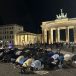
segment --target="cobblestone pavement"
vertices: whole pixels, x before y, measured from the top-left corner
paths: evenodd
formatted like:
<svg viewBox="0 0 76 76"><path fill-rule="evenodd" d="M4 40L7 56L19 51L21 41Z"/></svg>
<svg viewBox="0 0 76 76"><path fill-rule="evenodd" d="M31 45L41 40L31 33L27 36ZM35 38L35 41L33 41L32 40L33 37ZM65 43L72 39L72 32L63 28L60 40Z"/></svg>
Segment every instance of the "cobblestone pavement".
<svg viewBox="0 0 76 76"><path fill-rule="evenodd" d="M0 76L76 76L76 69L75 68L63 69L54 70L48 71L35 71L36 74L32 73L24 74L20 74L20 70L18 68L14 68L14 66L12 64L8 63L0 63Z"/></svg>

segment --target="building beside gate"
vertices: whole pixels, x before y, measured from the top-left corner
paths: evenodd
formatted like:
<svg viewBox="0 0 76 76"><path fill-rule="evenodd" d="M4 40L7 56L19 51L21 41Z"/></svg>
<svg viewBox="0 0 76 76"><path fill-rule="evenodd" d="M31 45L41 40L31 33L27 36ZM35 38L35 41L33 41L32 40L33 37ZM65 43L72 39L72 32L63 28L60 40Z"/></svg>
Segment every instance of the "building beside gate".
<svg viewBox="0 0 76 76"><path fill-rule="evenodd" d="M76 43L76 18L69 18L68 19L67 14L68 13L64 14L61 8L61 13L58 15L56 15L56 20L50 21L48 21L42 22L41 29L42 27L42 43L48 43L48 44L60 42L68 42L66 43L72 42Z"/></svg>
<svg viewBox="0 0 76 76"><path fill-rule="evenodd" d="M1 45L6 46L10 44L12 45L16 45L23 46L29 44L33 44L38 42L41 43L41 34L37 34L28 32L25 32L23 26L16 24L8 24L6 25L2 25L0 28L0 44L3 44Z"/></svg>
<svg viewBox="0 0 76 76"><path fill-rule="evenodd" d="M36 34L28 32L23 31L18 33L17 33L15 37L15 45L19 45L23 46L24 44L24 46L28 44L32 44L37 43L38 39L37 35L38 37L38 34Z"/></svg>
<svg viewBox="0 0 76 76"><path fill-rule="evenodd" d="M15 40L14 42L16 34L19 32L23 31L23 26L21 26L17 24L8 24L6 25L2 25L0 28L0 41L4 46L9 44L10 43L14 45L15 45Z"/></svg>

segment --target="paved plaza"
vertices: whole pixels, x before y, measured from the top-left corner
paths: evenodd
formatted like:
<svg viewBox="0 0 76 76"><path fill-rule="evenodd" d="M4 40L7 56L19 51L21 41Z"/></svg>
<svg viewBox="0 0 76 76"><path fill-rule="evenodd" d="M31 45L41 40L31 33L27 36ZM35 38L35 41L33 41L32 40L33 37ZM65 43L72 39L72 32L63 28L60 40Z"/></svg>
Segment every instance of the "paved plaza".
<svg viewBox="0 0 76 76"><path fill-rule="evenodd" d="M45 70L41 71L35 71L34 73L26 72L25 74L21 74L20 71L20 69L16 68L13 67L15 66L11 63L6 63L0 62L0 76L75 76L76 74L76 68L74 68L70 66L68 68L58 69L53 70L49 70L43 71ZM68 52L61 50L61 52L65 54L66 53L70 53L68 54L72 53L71 54L73 53L66 51ZM56 50L55 48L54 52ZM75 53L74 52L74 54L75 54Z"/></svg>
<svg viewBox="0 0 76 76"><path fill-rule="evenodd" d="M47 71L38 71L34 72L37 74L32 73L22 74L20 74L20 70L18 68L14 68L13 64L9 63L0 63L0 76L75 76L76 74L76 69L74 68L68 67L70 68L64 69L53 70Z"/></svg>

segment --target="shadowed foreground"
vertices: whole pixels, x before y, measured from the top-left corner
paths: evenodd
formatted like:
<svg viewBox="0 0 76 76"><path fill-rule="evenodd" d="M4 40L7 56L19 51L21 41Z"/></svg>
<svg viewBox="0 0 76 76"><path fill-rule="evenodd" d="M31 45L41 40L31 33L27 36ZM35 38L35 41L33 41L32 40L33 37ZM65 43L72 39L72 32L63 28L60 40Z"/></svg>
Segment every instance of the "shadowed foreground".
<svg viewBox="0 0 76 76"><path fill-rule="evenodd" d="M44 76L75 76L76 74L76 69L75 68L61 69L48 71L39 71L41 72L37 71L35 73L37 74L32 73L22 74L20 74L20 70L18 68L14 68L13 64L9 63L0 63L0 76L41 76L39 75Z"/></svg>

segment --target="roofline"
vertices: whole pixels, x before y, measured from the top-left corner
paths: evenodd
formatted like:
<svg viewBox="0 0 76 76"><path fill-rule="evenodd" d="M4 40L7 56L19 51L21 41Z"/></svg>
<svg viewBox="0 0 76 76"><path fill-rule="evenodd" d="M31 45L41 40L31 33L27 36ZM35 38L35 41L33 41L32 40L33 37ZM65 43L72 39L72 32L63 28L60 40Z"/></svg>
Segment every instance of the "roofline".
<svg viewBox="0 0 76 76"><path fill-rule="evenodd" d="M17 26L24 27L22 25L16 24L7 24L0 26L1 27L13 26Z"/></svg>

